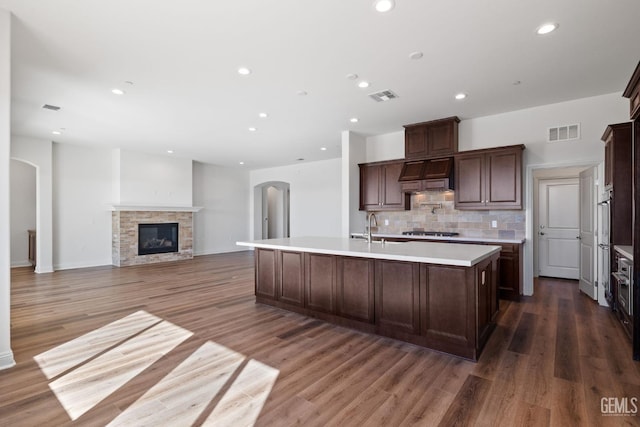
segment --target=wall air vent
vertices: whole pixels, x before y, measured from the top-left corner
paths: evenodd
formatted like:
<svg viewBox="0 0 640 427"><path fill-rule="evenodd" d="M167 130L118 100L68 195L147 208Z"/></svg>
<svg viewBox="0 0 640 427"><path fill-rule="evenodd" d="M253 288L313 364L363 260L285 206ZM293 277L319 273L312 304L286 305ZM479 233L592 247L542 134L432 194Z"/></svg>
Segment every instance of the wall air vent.
<svg viewBox="0 0 640 427"><path fill-rule="evenodd" d="M57 111L61 109L61 107L48 104L44 104L42 107L42 108L54 111Z"/></svg>
<svg viewBox="0 0 640 427"><path fill-rule="evenodd" d="M369 94L369 98L370 97L377 102L381 102L390 100L398 98L398 95L393 92L394 91L389 90L386 90L375 93Z"/></svg>
<svg viewBox="0 0 640 427"><path fill-rule="evenodd" d="M558 142L563 141L580 139L580 124L573 124L571 125L566 125L554 127L548 129L548 142Z"/></svg>

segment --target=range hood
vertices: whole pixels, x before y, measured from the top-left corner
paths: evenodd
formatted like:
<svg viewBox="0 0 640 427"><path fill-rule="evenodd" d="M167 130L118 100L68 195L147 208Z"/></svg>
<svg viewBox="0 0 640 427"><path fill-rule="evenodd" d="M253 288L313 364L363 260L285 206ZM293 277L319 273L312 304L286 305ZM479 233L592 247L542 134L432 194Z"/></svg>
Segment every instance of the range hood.
<svg viewBox="0 0 640 427"><path fill-rule="evenodd" d="M405 162L399 178L403 192L414 192L428 190L449 190L453 189L453 157L445 158L420 160Z"/></svg>

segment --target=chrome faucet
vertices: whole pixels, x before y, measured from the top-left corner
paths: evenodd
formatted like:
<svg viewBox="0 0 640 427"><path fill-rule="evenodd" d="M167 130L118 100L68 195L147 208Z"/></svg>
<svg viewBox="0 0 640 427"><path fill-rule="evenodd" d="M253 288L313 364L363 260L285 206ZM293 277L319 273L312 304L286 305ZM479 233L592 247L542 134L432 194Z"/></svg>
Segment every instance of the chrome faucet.
<svg viewBox="0 0 640 427"><path fill-rule="evenodd" d="M368 224L367 229L365 233L365 237L368 243L371 243L372 239L372 233L371 229L372 227L372 219L373 221L374 226L378 227L377 220L377 219L374 212L370 212L368 215L367 222Z"/></svg>

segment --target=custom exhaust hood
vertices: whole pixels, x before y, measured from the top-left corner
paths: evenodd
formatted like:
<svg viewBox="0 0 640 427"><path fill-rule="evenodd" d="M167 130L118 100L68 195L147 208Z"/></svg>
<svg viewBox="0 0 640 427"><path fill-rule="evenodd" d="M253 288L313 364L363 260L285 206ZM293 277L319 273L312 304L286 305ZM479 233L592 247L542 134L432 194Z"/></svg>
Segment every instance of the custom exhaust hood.
<svg viewBox="0 0 640 427"><path fill-rule="evenodd" d="M453 189L453 166L454 160L451 156L447 158L418 160L405 162L399 178L403 192L415 192L429 190L449 190Z"/></svg>

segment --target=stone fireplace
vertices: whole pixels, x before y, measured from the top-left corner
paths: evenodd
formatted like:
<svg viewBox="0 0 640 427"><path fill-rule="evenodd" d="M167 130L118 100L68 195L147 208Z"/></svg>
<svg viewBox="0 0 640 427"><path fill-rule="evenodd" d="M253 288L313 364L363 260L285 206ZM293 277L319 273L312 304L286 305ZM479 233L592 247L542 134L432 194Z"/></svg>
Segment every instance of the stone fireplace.
<svg viewBox="0 0 640 427"><path fill-rule="evenodd" d="M193 259L193 213L201 208L181 208L133 207L114 206L112 214L112 264L116 266L126 266L189 259Z"/></svg>

